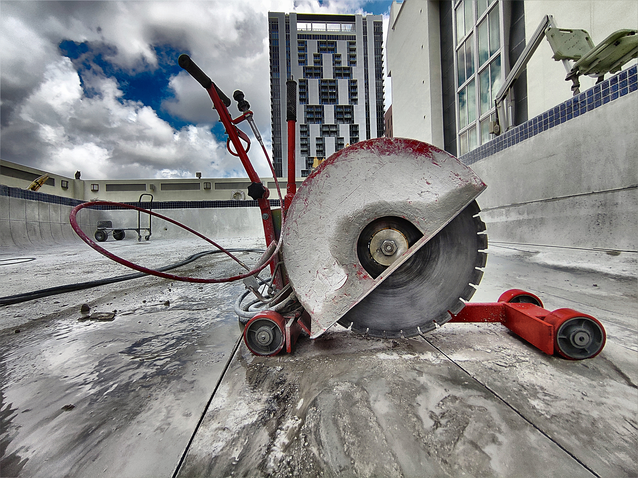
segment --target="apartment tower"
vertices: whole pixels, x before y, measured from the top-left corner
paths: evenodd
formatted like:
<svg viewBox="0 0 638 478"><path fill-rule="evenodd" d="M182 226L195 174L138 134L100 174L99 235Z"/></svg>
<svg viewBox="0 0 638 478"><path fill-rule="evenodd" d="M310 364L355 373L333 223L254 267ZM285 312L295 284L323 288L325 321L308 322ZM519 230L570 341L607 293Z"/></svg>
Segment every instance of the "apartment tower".
<svg viewBox="0 0 638 478"><path fill-rule="evenodd" d="M277 176L287 176L286 80L293 79L298 83L296 139L296 177L308 176L315 159L324 159L348 145L362 140L384 136L383 37L382 17L378 15L359 15L306 14L269 12L270 75L273 160Z"/></svg>

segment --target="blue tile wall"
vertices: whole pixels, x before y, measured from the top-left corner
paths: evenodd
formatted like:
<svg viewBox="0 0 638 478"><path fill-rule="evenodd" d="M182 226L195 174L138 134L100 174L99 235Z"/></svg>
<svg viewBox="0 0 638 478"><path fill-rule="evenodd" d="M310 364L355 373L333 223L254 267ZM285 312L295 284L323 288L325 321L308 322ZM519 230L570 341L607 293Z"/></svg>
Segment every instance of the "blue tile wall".
<svg viewBox="0 0 638 478"><path fill-rule="evenodd" d="M152 210L161 209L186 209L209 208L237 208L258 207L258 201L254 200L244 200L240 201L232 200L218 200L214 201L152 201ZM64 205L74 207L85 202L80 200L62 197L57 196L4 185L0 185L0 196L4 196ZM97 210L115 210L120 209L116 206L101 206L96 205L89 208ZM279 200L273 200L269 200L271 207L279 207ZM139 202L127 202L128 205L138 206ZM148 206L148 202L143 202L144 207Z"/></svg>
<svg viewBox="0 0 638 478"><path fill-rule="evenodd" d="M558 125L584 114L609 102L614 101L638 89L638 66L634 65L630 68L619 73L555 107L512 129L459 158L464 164L469 165L488 157Z"/></svg>

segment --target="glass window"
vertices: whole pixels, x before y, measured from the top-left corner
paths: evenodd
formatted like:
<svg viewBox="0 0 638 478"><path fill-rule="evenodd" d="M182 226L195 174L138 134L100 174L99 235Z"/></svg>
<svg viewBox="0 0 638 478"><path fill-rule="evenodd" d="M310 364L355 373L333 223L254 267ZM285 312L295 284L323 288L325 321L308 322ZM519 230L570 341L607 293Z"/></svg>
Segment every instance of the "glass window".
<svg viewBox="0 0 638 478"><path fill-rule="evenodd" d="M459 86L464 83L466 78L465 73L465 49L463 45L457 50L457 59L458 81Z"/></svg>
<svg viewBox="0 0 638 478"><path fill-rule="evenodd" d="M456 55L458 122L458 155L467 153L490 139L489 126L490 118L494 111L494 97L502 84L502 44L500 36L502 31L501 20L501 2L497 0L461 0L456 2L454 25L456 25Z"/></svg>
<svg viewBox="0 0 638 478"><path fill-rule="evenodd" d="M488 117L480 122L480 128L481 144L488 142L490 139L490 124L491 118L489 115Z"/></svg>
<svg viewBox="0 0 638 478"><path fill-rule="evenodd" d="M470 78L474 73L474 61L473 48L474 42L472 36L468 36L468 38L465 43L465 50L466 50L465 54L466 72L466 78Z"/></svg>
<svg viewBox="0 0 638 478"><path fill-rule="evenodd" d="M464 22L463 5L462 1L455 10L456 22L457 41L457 45L459 44L464 36L465 30Z"/></svg>
<svg viewBox="0 0 638 478"><path fill-rule="evenodd" d="M490 86L491 84L489 74L489 68L487 68L479 75L480 93L480 115L482 115L489 111L491 107L491 97Z"/></svg>
<svg viewBox="0 0 638 478"><path fill-rule="evenodd" d="M468 119L467 118L468 125L476 120L476 102L475 81L473 80L468 83L467 88L467 99L468 99L467 103Z"/></svg>
<svg viewBox="0 0 638 478"><path fill-rule="evenodd" d="M496 94L500 88L502 83L501 74L501 60L499 54L490 64L491 90L492 91L491 100L492 104Z"/></svg>
<svg viewBox="0 0 638 478"><path fill-rule="evenodd" d="M466 87L458 93L459 113L459 127L464 128L467 124L467 104Z"/></svg>
<svg viewBox="0 0 638 478"><path fill-rule="evenodd" d="M473 0L464 0L464 14L465 18L464 20L465 26L464 33L466 34L472 30L474 22L473 9Z"/></svg>
<svg viewBox="0 0 638 478"><path fill-rule="evenodd" d="M493 8L489 14L489 28L490 50L490 56L497 52L500 47L500 33L499 12L498 8Z"/></svg>
<svg viewBox="0 0 638 478"><path fill-rule="evenodd" d="M478 0L477 5L477 18L481 16L482 14L486 9L488 5L488 0Z"/></svg>
<svg viewBox="0 0 638 478"><path fill-rule="evenodd" d="M490 57L489 48L488 18L486 18L479 24L478 31L478 46L479 66L483 65Z"/></svg>

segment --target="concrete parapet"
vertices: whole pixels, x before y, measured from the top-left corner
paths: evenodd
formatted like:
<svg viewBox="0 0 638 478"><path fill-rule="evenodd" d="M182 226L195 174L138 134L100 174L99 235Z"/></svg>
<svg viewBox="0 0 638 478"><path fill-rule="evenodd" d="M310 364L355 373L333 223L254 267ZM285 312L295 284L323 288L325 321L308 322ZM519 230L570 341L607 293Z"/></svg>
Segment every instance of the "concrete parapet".
<svg viewBox="0 0 638 478"><path fill-rule="evenodd" d="M638 161L638 137L635 127L638 122L638 93L630 93L623 98L600 106L579 117L570 120L529 138L521 138L520 142L472 164L471 167L489 187L479 198L490 238L498 241L599 249L638 251Z"/></svg>

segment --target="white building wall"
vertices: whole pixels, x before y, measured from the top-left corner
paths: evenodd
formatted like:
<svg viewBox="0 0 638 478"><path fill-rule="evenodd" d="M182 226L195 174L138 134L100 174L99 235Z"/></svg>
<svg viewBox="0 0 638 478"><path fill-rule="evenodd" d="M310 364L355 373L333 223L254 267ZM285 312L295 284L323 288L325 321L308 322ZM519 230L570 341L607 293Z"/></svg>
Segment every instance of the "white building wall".
<svg viewBox="0 0 638 478"><path fill-rule="evenodd" d="M439 20L439 10L438 3L426 0L406 0L401 4L394 2L391 8L391 16L387 33L386 52L388 76L392 77L393 136L417 139L443 148L443 138L441 68Z"/></svg>

